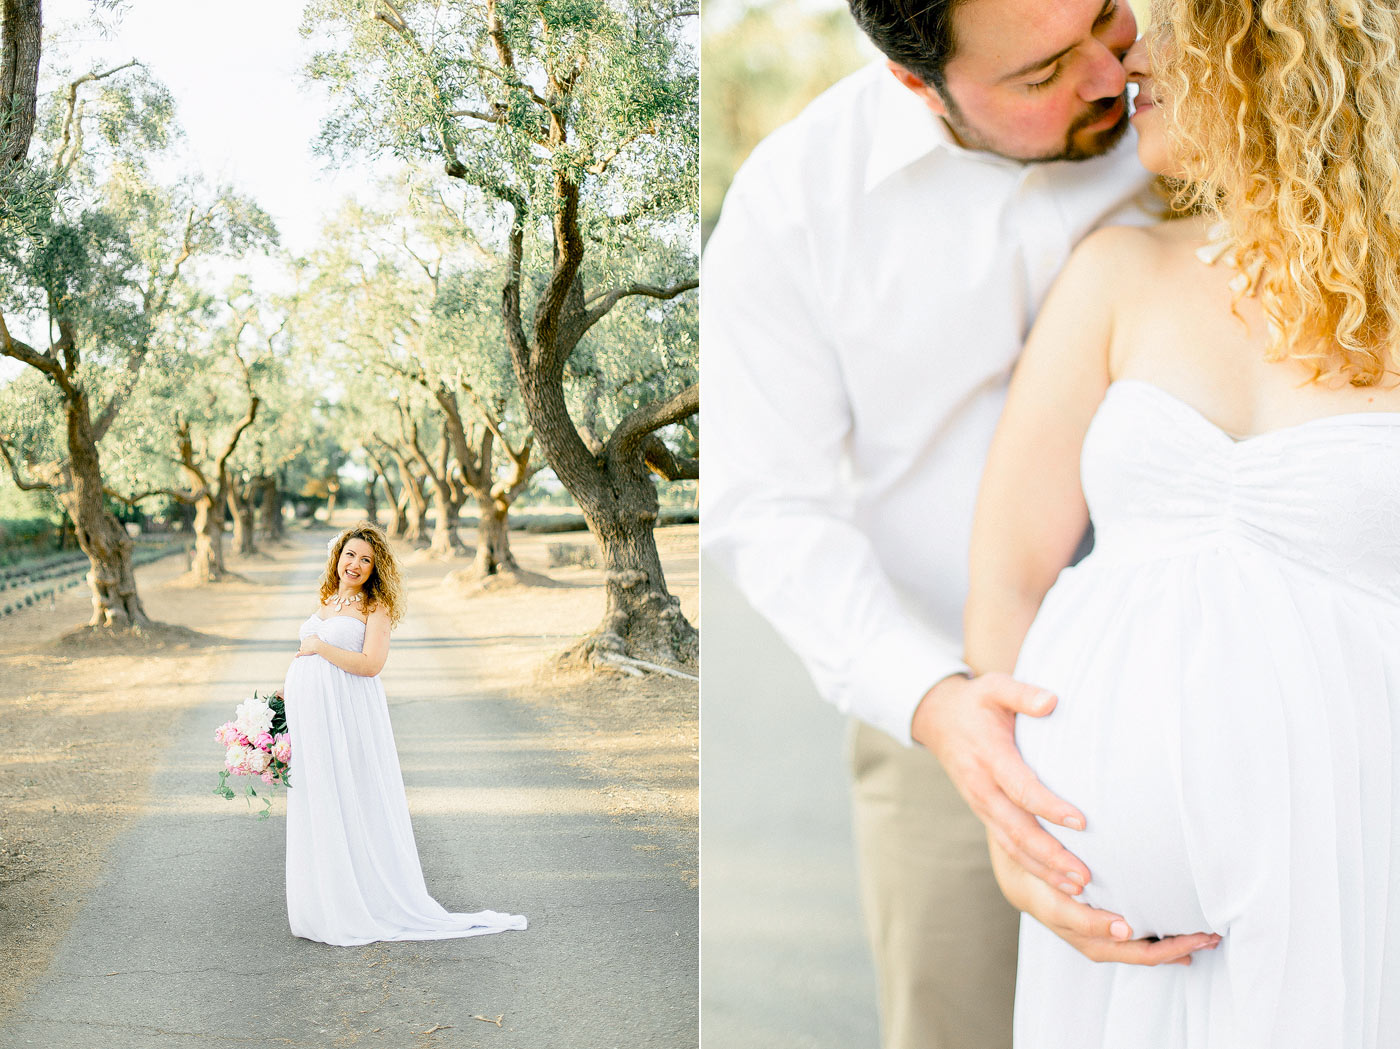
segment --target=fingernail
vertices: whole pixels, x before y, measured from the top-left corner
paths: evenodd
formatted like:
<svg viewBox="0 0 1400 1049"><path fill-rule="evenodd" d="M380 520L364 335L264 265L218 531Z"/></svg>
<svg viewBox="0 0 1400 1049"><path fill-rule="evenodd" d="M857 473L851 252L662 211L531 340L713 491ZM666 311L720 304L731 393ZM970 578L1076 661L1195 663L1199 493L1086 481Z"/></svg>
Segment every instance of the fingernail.
<svg viewBox="0 0 1400 1049"><path fill-rule="evenodd" d="M1072 870L1065 873L1065 876L1081 888L1085 886L1086 882L1082 875L1077 871Z"/></svg>
<svg viewBox="0 0 1400 1049"><path fill-rule="evenodd" d="M1034 701L1033 709L1037 712L1043 712L1053 703L1055 698L1053 694L1047 691L1041 691Z"/></svg>
<svg viewBox="0 0 1400 1049"><path fill-rule="evenodd" d="M1132 935L1132 930L1125 921L1119 920L1112 923L1109 928L1110 933L1115 939L1122 940L1130 939Z"/></svg>
<svg viewBox="0 0 1400 1049"><path fill-rule="evenodd" d="M1068 828L1081 832L1084 828L1084 820L1078 816L1070 815L1063 820L1063 825Z"/></svg>
<svg viewBox="0 0 1400 1049"><path fill-rule="evenodd" d="M1074 895L1080 891L1080 887L1074 885L1068 882L1063 882L1058 885L1060 891L1068 895Z"/></svg>

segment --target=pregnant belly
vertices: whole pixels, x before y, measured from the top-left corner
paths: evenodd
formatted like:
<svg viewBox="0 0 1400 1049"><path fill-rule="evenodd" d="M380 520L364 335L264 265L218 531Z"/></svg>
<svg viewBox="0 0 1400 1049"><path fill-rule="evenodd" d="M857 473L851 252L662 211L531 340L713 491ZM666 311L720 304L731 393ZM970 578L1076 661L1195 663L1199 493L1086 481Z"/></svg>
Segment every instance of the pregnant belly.
<svg viewBox="0 0 1400 1049"><path fill-rule="evenodd" d="M1047 829L1090 868L1092 881L1082 898L1088 903L1122 914L1138 935L1161 935L1206 930L1208 923L1197 897L1180 790L1181 754L1171 722L1174 698L1161 692L1156 682L1133 675L1103 674L1106 666L1083 666L1081 674L1065 675L1032 664L1026 667L1028 679L1052 689L1060 699L1054 713L1043 719L1018 717L1016 739L1026 761L1050 790L1079 807L1087 817L1082 833L1047 824Z"/></svg>
<svg viewBox="0 0 1400 1049"><path fill-rule="evenodd" d="M1298 687L1280 682L1277 649L1290 638L1259 639L1256 620L1237 618L1231 610L1190 609L1154 588L1135 600L1129 592L1081 578L1076 585L1050 595L1023 647L1016 677L1054 691L1060 702L1047 718L1017 718L1017 742L1026 760L1049 789L1079 807L1087 815L1085 832L1046 827L1092 871L1085 902L1123 914L1138 936L1226 930L1230 923L1265 900L1287 853L1291 815L1289 766L1316 760L1315 743L1288 722L1284 692ZM1294 649L1309 647L1305 639L1291 643Z"/></svg>
<svg viewBox="0 0 1400 1049"><path fill-rule="evenodd" d="M316 679L316 672L313 664L326 662L321 656L299 656L292 661L285 676L283 689L284 697L289 700L295 695L306 690L307 686Z"/></svg>

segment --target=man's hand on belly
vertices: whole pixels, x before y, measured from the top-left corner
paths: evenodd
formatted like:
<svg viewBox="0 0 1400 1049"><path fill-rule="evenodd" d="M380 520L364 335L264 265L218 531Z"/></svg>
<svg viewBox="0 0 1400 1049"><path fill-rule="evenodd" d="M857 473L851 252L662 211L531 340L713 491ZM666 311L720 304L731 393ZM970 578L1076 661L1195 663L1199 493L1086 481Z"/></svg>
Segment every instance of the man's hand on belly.
<svg viewBox="0 0 1400 1049"><path fill-rule="evenodd" d="M990 837L1019 865L1065 895L1077 895L1090 880L1090 870L1037 822L1036 817L1079 831L1085 828L1084 814L1048 790L1023 761L1015 743L1014 730L1016 713L1039 717L1053 712L1057 698L1044 690L1018 682L1003 673L986 673L973 678L955 674L933 685L916 709L911 724L912 738L935 754L962 796L986 826Z"/></svg>

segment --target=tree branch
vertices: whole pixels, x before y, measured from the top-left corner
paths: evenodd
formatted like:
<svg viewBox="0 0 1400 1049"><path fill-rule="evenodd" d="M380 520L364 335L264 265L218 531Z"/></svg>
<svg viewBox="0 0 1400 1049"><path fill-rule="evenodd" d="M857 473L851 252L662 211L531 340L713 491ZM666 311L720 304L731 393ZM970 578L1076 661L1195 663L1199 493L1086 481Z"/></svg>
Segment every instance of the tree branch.
<svg viewBox="0 0 1400 1049"><path fill-rule="evenodd" d="M698 278L689 278L668 287L637 283L590 296L585 303L594 303L583 314L581 328L578 333L579 338L616 306L623 297L643 296L661 300L670 300L687 291L698 288L699 284Z"/></svg>
<svg viewBox="0 0 1400 1049"><path fill-rule="evenodd" d="M487 0L488 34L503 68L509 71L510 76L508 82L514 87L526 92L535 103L546 110L551 108L547 100L542 97L521 79L516 64L515 57L507 39L499 13L497 0Z"/></svg>
<svg viewBox="0 0 1400 1049"><path fill-rule="evenodd" d="M492 108L490 112L484 112L476 110L464 109L450 111L447 115L454 118L470 118L490 123L501 125L506 122L505 108L498 103L492 103Z"/></svg>
<svg viewBox="0 0 1400 1049"><path fill-rule="evenodd" d="M563 363L577 342L577 338L566 340L568 345L560 345L560 321L570 295L578 291L576 284L584 253L584 248L578 213L580 198L580 186L560 168L554 175L554 192L556 208L553 218L554 261L550 279L535 309L534 326L534 351L539 357L537 363L546 375L553 376L562 373Z"/></svg>
<svg viewBox="0 0 1400 1049"><path fill-rule="evenodd" d="M389 27L412 53L418 65L418 72L431 94L440 117L435 121L437 137L445 160L445 166L449 175L456 169L466 170L460 160L457 137L450 121L458 113L450 107L428 62L428 53L409 24L392 0L379 0L374 18ZM488 6L494 18L494 0ZM499 120L491 122L504 123L504 111Z"/></svg>
<svg viewBox="0 0 1400 1049"><path fill-rule="evenodd" d="M74 392L61 365L51 352L40 353L25 343L12 337L2 311L0 313L0 354L30 365L49 377L69 396Z"/></svg>
<svg viewBox="0 0 1400 1049"><path fill-rule="evenodd" d="M470 384L463 377L459 376L459 383L463 391L471 399L483 423L500 443L509 459L518 466L521 465L522 456L528 461L529 450L533 440L533 434L527 435L523 448L519 453L514 449L502 431L495 413L491 412L483 400Z"/></svg>
<svg viewBox="0 0 1400 1049"><path fill-rule="evenodd" d="M186 505L192 505L195 501L189 493L181 492L167 488L155 488L134 496L128 496L108 487L104 486L103 492L110 497L135 508L143 500L158 495L163 495L174 499Z"/></svg>
<svg viewBox="0 0 1400 1049"><path fill-rule="evenodd" d="M629 463L640 457L644 439L656 430L694 415L699 409L699 385L693 384L678 393L663 400L650 402L628 414L618 425L608 439L604 448L605 457L614 462Z"/></svg>
<svg viewBox="0 0 1400 1049"><path fill-rule="evenodd" d="M521 303L521 293L524 227L526 214L522 199L520 203L509 201L512 210L511 225L508 240L507 279L502 291L502 312L507 341L512 353L528 371L533 365L533 355L524 332Z"/></svg>
<svg viewBox="0 0 1400 1049"><path fill-rule="evenodd" d="M653 120L646 128L626 137L605 155L586 168L592 174L601 176L626 147L640 138L655 133L655 123Z"/></svg>
<svg viewBox="0 0 1400 1049"><path fill-rule="evenodd" d="M252 394L247 411L227 441L223 450L216 460L216 474L221 488L225 485L227 470L227 461L232 455L243 433L251 426L255 419L260 405L260 398Z"/></svg>
<svg viewBox="0 0 1400 1049"><path fill-rule="evenodd" d="M152 319L165 308L183 265L194 253L194 236L199 229L209 226L219 205L217 201L201 213L193 206L189 208L181 235L181 245L168 273L159 278L152 272L152 286L142 292L144 332L126 362L126 375L103 409L94 425L94 439L100 441L112 424L124 403L134 389L150 347L149 332ZM239 335L246 324L246 319L238 329ZM60 331L64 324L60 320Z"/></svg>
<svg viewBox="0 0 1400 1049"><path fill-rule="evenodd" d="M438 289L443 257L440 252L435 269L412 249L408 242L408 231L406 227L402 233L402 245L407 254L411 257L424 272L428 278L435 293Z"/></svg>
<svg viewBox="0 0 1400 1049"><path fill-rule="evenodd" d="M78 91L81 85L110 77L121 71L142 64L134 59L124 64L102 72L89 72L71 82L66 88L67 108L64 118L60 144L55 153L56 165L55 170L59 172L66 171L76 159L81 145L81 113L82 107L78 99ZM65 151L71 153L65 161L64 157Z"/></svg>
<svg viewBox="0 0 1400 1049"><path fill-rule="evenodd" d="M651 471L664 480L671 481L699 478L699 460L682 456L672 450L653 432L642 441L640 448L644 462Z"/></svg>
<svg viewBox="0 0 1400 1049"><path fill-rule="evenodd" d="M41 481L33 481L27 482L20 477L19 469L4 437L0 437L0 453L8 467L12 478L16 486L23 491L51 491L56 489L55 485Z"/></svg>
<svg viewBox="0 0 1400 1049"><path fill-rule="evenodd" d="M617 226L624 226L629 225L648 214L661 205L674 193L669 187L650 194L638 201L634 205L615 216L609 216L605 218L606 225Z"/></svg>
<svg viewBox="0 0 1400 1049"><path fill-rule="evenodd" d="M197 481L196 495L199 489L208 490L208 483L205 475L199 465L194 453L193 444L188 422L180 417L177 412L176 422L178 458L177 462L184 469Z"/></svg>

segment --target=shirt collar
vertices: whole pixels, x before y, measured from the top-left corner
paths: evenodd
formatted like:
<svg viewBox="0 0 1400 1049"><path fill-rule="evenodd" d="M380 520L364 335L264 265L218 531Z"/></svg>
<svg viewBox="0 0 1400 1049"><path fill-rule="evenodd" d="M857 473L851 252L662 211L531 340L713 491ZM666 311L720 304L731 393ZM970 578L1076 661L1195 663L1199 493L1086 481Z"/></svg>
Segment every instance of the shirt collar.
<svg viewBox="0 0 1400 1049"><path fill-rule="evenodd" d="M923 100L901 84L881 61L879 72L874 132L865 171L864 189L868 193L894 174L922 159L940 151L989 164L1017 169L1024 167L1023 163L981 150L968 150L958 144L944 121L930 110Z"/></svg>

